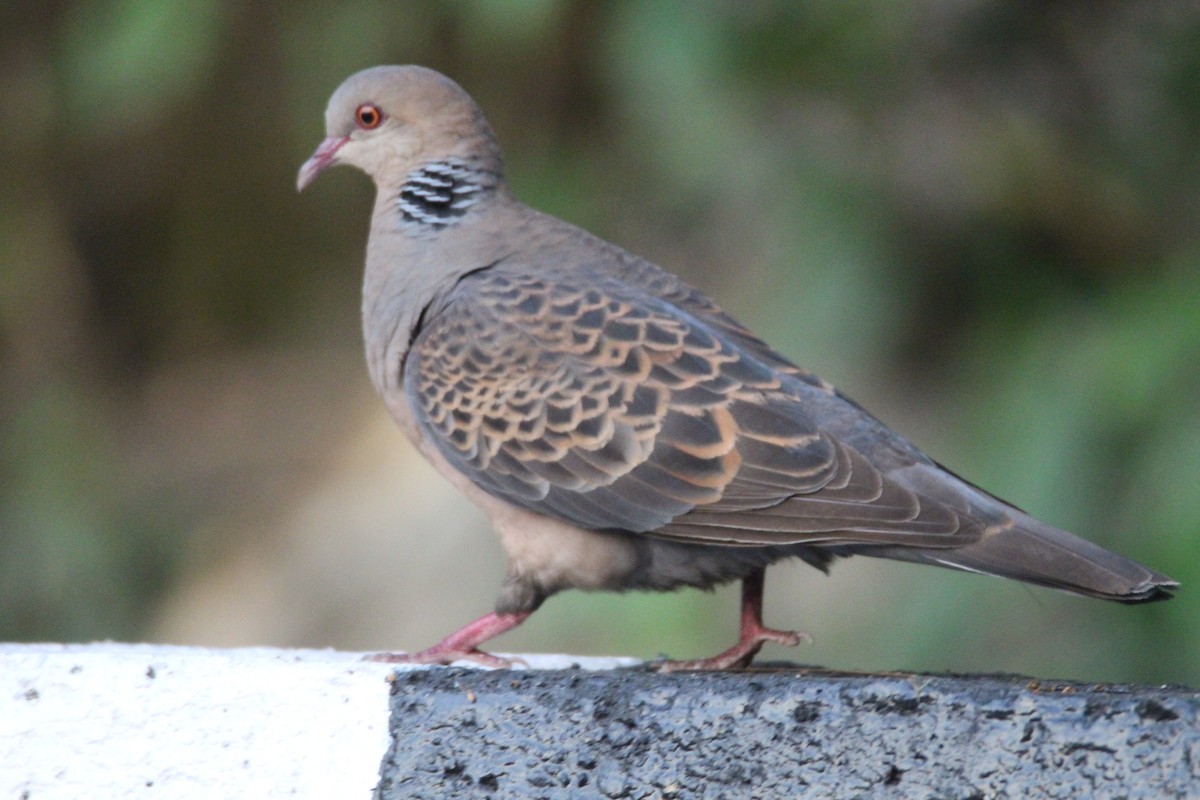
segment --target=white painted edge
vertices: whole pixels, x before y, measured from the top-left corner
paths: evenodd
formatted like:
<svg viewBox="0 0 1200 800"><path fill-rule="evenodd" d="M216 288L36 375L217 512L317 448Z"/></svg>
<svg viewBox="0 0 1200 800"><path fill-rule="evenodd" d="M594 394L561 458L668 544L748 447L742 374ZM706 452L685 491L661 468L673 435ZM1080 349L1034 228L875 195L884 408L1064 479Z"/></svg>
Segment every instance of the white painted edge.
<svg viewBox="0 0 1200 800"><path fill-rule="evenodd" d="M22 800L69 798L369 798L376 784L381 760L388 747L388 676L397 671L437 668L364 662L361 653L260 648L221 649L107 642L90 644L0 644L0 798ZM640 663L636 659L581 657L562 655L520 655L532 669L608 669Z"/></svg>

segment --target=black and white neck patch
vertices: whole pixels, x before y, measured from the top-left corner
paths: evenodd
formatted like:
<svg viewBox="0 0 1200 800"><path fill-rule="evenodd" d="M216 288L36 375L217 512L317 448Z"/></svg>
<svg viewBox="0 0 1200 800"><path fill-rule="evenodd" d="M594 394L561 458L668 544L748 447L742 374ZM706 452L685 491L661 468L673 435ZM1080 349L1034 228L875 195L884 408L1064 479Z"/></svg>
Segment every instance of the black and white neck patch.
<svg viewBox="0 0 1200 800"><path fill-rule="evenodd" d="M429 163L411 172L399 190L399 207L403 222L438 231L448 227L460 218L490 190L496 186L495 174L476 167L464 159L455 158Z"/></svg>

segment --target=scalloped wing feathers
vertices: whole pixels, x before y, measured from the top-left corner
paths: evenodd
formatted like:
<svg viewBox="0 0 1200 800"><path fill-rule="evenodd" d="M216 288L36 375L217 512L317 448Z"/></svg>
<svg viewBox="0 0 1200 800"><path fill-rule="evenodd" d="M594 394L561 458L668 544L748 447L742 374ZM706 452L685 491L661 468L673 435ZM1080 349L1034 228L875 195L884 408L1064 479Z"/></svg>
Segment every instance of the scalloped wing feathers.
<svg viewBox="0 0 1200 800"><path fill-rule="evenodd" d="M622 530L713 544L853 543L940 547L964 545L981 537L983 526L945 505L907 489L880 472L863 455L822 429L804 406L805 395L830 393L820 382L779 358L734 322L709 326L669 300L640 291L624 281L596 276L579 282L507 267L482 271L463 279L416 338L405 368L405 387L421 428L448 460L485 490L510 502L585 528ZM683 291L682 299L704 299Z"/></svg>

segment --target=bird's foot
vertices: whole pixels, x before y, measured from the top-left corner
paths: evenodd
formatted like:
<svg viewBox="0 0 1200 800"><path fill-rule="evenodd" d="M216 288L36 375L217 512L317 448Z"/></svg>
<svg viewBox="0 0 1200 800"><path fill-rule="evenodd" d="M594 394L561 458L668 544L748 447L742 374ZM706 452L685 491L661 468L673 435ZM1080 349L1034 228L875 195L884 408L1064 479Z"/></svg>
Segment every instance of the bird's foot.
<svg viewBox="0 0 1200 800"><path fill-rule="evenodd" d="M396 664L417 664L448 665L457 661L470 661L487 667L501 669L511 668L516 665L528 666L527 662L518 657L502 657L473 648L457 650L436 645L425 650L414 653L376 653L365 656L362 660Z"/></svg>
<svg viewBox="0 0 1200 800"><path fill-rule="evenodd" d="M366 656L364 660L388 663L425 664L436 664L447 665L460 660L471 661L491 668L509 668L518 663L528 667L522 659L501 657L478 650L478 645L517 626L533 612L521 612L506 614L492 612L475 620L431 647L416 653L379 653Z"/></svg>
<svg viewBox="0 0 1200 800"><path fill-rule="evenodd" d="M715 656L703 659L687 660L665 660L654 662L653 668L661 672L696 671L708 671L747 668L764 644L770 641L791 647L798 646L801 642L812 643L812 636L806 632L786 631L757 626L749 630L744 630L738 644Z"/></svg>

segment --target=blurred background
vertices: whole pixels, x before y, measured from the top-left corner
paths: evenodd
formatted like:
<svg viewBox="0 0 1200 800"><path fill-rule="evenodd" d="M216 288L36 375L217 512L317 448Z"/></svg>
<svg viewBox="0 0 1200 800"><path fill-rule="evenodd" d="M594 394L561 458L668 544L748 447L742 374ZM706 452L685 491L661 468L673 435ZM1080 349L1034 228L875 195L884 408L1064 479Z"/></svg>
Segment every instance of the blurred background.
<svg viewBox="0 0 1200 800"><path fill-rule="evenodd" d="M1173 602L1129 608L960 573L861 558L837 563L830 578L797 563L768 572L767 623L811 631L816 644L764 655L845 669L1004 671L1087 680L1200 683L1200 5L1192 2L774 2L341 1L66 0L4 3L0 19L0 640L139 640L218 645L289 645L367 650L420 648L489 609L503 576L501 550L484 523L410 448L373 394L361 355L358 295L372 187L363 175L335 169L298 197L295 171L322 138L325 100L349 73L378 63L424 63L455 77L484 107L505 149L510 182L522 199L648 257L702 287L787 354L832 381L950 467L1038 516L1164 571L1185 584ZM736 637L737 587L709 594L559 595L495 649L686 657L713 654Z"/></svg>

